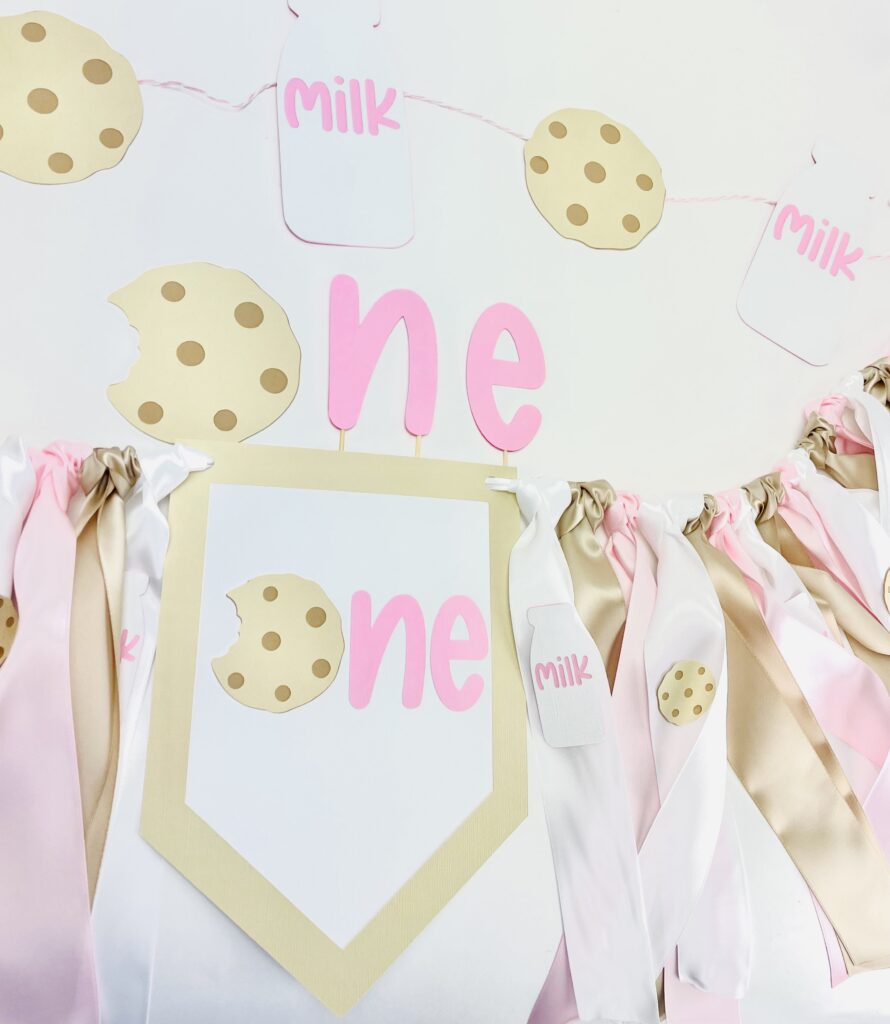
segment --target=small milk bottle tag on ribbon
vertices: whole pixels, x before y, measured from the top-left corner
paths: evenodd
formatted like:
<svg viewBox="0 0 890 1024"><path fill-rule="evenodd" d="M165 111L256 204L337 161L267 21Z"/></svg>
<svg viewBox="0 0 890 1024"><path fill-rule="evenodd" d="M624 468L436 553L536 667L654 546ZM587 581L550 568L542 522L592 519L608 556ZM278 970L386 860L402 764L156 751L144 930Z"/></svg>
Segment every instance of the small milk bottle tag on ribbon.
<svg viewBox="0 0 890 1024"><path fill-rule="evenodd" d="M836 150L818 143L813 152L815 163L795 178L777 203L746 276L736 305L741 318L753 329L812 365L826 365L842 340L850 303L866 258L868 230L871 218L869 192L864 178Z"/></svg>
<svg viewBox="0 0 890 1024"><path fill-rule="evenodd" d="M592 639L578 619L574 606L566 603L530 607L526 616L533 629L530 650L530 672L545 741L552 747L569 747L600 743L606 733L601 701L609 692L603 663Z"/></svg>
<svg viewBox="0 0 890 1024"><path fill-rule="evenodd" d="M414 233L410 152L403 93L389 53L378 0L288 0L296 16L279 64L277 98L284 219L292 232L304 241L352 246L394 248L409 242Z"/></svg>

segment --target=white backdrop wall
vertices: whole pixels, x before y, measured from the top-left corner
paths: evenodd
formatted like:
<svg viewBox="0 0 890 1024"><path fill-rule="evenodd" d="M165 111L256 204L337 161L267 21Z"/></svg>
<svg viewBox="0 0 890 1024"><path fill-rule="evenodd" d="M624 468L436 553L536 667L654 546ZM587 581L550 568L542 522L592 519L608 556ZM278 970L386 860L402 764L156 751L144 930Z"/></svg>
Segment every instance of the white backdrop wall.
<svg viewBox="0 0 890 1024"><path fill-rule="evenodd" d="M475 430L463 387L468 334L481 310L496 301L510 301L524 310L541 334L548 380L536 398L544 417L538 438L516 461L524 473L609 478L616 486L653 495L729 487L769 470L799 435L802 405L830 389L841 376L890 349L890 260L864 264L857 303L831 366L812 369L747 329L735 311L736 296L770 208L743 202L667 204L662 224L636 251L596 252L560 238L539 215L525 192L521 142L478 122L413 100L408 111L414 172L416 237L400 251L354 250L306 245L289 234L281 214L274 94L268 92L243 113L234 113L173 92L146 87L144 126L120 166L77 184L49 189L0 176L0 428L38 444L60 437L104 444L138 443L141 436L105 400L105 386L122 378L136 355L137 336L106 296L150 267L199 259L244 270L282 304L303 349L303 372L297 400L257 441L332 449L338 440L326 417L328 286L335 273L350 273L360 284L363 307L391 287L413 288L426 299L436 319L440 349L440 401L425 455L483 461L495 456ZM749 193L774 197L807 161L814 138L825 134L863 155L890 191L890 13L884 0L859 0L855 5L819 0L678 0L509 2L505 0L383 0L384 21L401 63L403 89L487 115L527 135L546 113L563 106L593 107L632 127L658 156L670 197ZM284 0L55 1L50 8L97 30L132 62L139 78L181 80L235 101L275 78L278 56L293 19ZM757 926L755 978L743 1011L746 1024L890 1021L890 972L857 978L830 993L812 902L777 842L740 789L737 795ZM379 365L360 424L348 438L351 449L410 454L414 443L402 430L406 353L395 337ZM890 252L890 221L885 194L876 200L873 252ZM20 13L22 5L2 0L0 14Z"/></svg>

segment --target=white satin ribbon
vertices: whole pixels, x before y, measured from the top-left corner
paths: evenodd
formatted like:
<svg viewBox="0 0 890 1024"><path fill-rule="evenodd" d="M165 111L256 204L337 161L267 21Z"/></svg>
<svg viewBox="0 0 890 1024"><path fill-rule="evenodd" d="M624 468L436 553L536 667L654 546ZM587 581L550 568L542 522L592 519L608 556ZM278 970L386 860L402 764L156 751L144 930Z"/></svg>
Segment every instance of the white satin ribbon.
<svg viewBox="0 0 890 1024"><path fill-rule="evenodd" d="M9 437L0 446L0 597L12 597L14 558L22 528L33 498L36 486L35 474L22 441L15 437Z"/></svg>
<svg viewBox="0 0 890 1024"><path fill-rule="evenodd" d="M806 453L798 450L791 453L781 469L785 492L780 509L792 530L817 561L824 562L825 568L870 610L886 629L890 629L890 613L884 600L884 579L890 568L890 535L876 518L857 499L855 495L815 468ZM794 493L795 489L807 498L816 514L815 520L805 507L796 511Z"/></svg>
<svg viewBox="0 0 890 1024"><path fill-rule="evenodd" d="M519 661L526 690L530 724L541 781L574 990L579 1016L584 1021L656 1024L659 1018L654 985L657 972L652 960L632 822L607 683L600 694L605 728L603 742L579 747L553 748L543 739L529 663L532 630L526 614L533 606L574 602L570 573L555 533L555 525L571 498L566 482L534 483L490 480L490 486L515 492L527 527L512 551L510 563L510 608Z"/></svg>
<svg viewBox="0 0 890 1024"><path fill-rule="evenodd" d="M121 732L118 774L107 838L92 911L102 1021L111 1024L136 1024L145 1021L150 1000L151 958L145 960L145 950L152 947L160 908L154 886L144 886L138 874L130 872L141 856L161 860L138 836L142 775L133 766L144 762L149 720L149 702L147 696L156 647L162 571L170 530L161 503L192 472L206 469L212 462L207 456L179 445L139 455L143 474L126 502L127 551L124 577L122 621L126 634L121 645L122 659L119 672Z"/></svg>
<svg viewBox="0 0 890 1024"><path fill-rule="evenodd" d="M641 503L637 528L657 558L657 596L645 641L646 682L653 749L662 804L640 850L639 858L654 964L666 965L691 918L709 875L723 821L726 778L726 726L727 684L724 624L719 602L704 565L681 531L686 522L701 511L700 500L675 501L663 506ZM702 721L679 727L667 722L657 707L657 688L676 661L693 659L709 667L717 683L714 701ZM697 934L694 929L688 936L684 958L698 963L708 950L696 950Z"/></svg>

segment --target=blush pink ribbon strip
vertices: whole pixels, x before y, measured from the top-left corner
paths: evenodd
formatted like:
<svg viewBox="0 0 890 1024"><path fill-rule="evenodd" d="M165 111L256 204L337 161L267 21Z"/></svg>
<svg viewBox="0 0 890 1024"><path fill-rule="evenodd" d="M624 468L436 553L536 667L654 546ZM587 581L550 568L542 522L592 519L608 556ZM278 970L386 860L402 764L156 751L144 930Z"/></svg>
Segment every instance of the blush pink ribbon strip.
<svg viewBox="0 0 890 1024"><path fill-rule="evenodd" d="M68 667L70 609L75 555L75 535L66 513L71 497L79 486L79 467L91 448L58 443L30 455L37 481L35 497L20 538L14 566L14 582L20 610L20 629L13 649L0 677L0 946L0 1020L14 1024L98 1024L97 995Z"/></svg>

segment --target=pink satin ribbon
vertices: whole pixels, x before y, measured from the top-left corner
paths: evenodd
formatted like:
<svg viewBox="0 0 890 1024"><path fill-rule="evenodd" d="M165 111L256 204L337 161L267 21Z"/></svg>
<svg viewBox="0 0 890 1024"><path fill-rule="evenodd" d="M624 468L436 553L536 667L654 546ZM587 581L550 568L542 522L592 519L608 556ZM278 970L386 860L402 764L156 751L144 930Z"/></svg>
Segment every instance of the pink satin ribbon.
<svg viewBox="0 0 890 1024"><path fill-rule="evenodd" d="M851 408L846 396L835 393L805 407L805 416L816 414L828 422L835 431L834 443L837 454L844 455L873 454L874 449L869 440L850 424L847 414Z"/></svg>
<svg viewBox="0 0 890 1024"><path fill-rule="evenodd" d="M57 443L31 455L38 486L16 553L14 579L20 614L20 627L14 648L0 676L0 916L0 1021L11 1024L98 1024L98 1007L68 666L70 608L75 554L75 535L65 511L78 486L80 465L90 452L89 447Z"/></svg>

